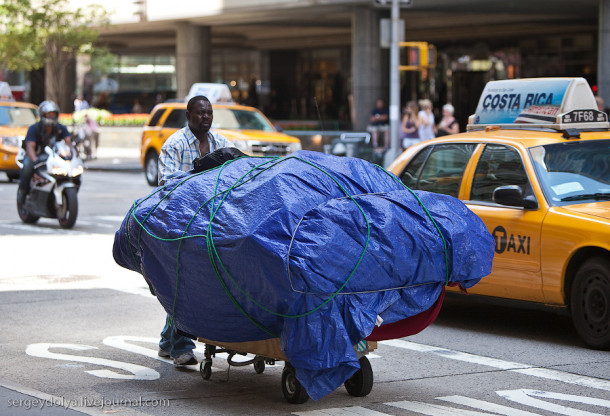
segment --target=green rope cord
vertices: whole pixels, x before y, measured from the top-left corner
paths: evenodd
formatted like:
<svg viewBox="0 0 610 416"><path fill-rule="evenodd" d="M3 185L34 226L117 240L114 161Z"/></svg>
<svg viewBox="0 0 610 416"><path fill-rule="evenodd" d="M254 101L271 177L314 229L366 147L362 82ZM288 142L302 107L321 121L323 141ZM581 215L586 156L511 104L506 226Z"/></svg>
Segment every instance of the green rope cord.
<svg viewBox="0 0 610 416"><path fill-rule="evenodd" d="M368 247L370 239L370 223L363 209L346 189L331 175L318 165L300 158L293 156L286 156L273 165L284 162L290 159L298 160L307 164L319 170L331 178L352 202L354 202L362 214L365 220L367 228L367 236L364 248L354 268L352 269L347 278L339 288L328 298L319 305L309 311L299 314L285 314L277 312L271 310L254 299L245 291L241 287L235 280L225 267L221 260L213 242L212 231L212 223L216 213L228 195L227 191L216 209L212 211L208 225L209 232L207 240L208 250L212 263L215 264L215 257L224 271L238 290L251 302L258 307L266 312L276 316L287 318L297 318L306 316L318 310L328 303L338 295L348 283L353 276L362 261ZM218 271L217 266L213 266L219 280L223 279ZM229 191L233 190L234 186L227 190ZM214 257L212 256L213 251Z"/></svg>
<svg viewBox="0 0 610 416"><path fill-rule="evenodd" d="M444 251L444 256L446 272L445 282L445 286L448 286L449 282L449 267L448 252L447 243L445 238L440 228L435 220L431 214L421 200L413 190L406 185L395 175L389 172L381 166L375 164L376 167L380 169L400 184L410 192L414 196L429 218L439 234L443 243Z"/></svg>
<svg viewBox="0 0 610 416"><path fill-rule="evenodd" d="M176 238L163 238L156 236L147 229L144 224L162 201L166 198L185 182L205 172L192 175L182 180L168 193L158 201L141 223L137 218L134 211L141 204L165 188L160 188L139 203L133 205L130 214L141 228L138 237L138 248L141 248L140 243L142 229L151 237L164 241L179 241L178 252L176 262L176 280L170 325L173 321L178 294L179 280L180 251L182 247L182 243L186 238L205 237L206 245L213 269L221 285L231 300L241 313L259 328L271 335L275 335L253 319L243 308L231 293L218 268L216 260L238 290L252 303L263 310L273 315L288 318L296 318L308 315L323 307L338 295L348 283L359 266L367 250L370 238L370 224L364 211L350 193L331 175L318 165L294 156L288 156L283 158L277 157L255 166L247 172L228 189L219 193L218 188L221 173L225 166L235 160L226 162L218 168L218 172L212 196L200 206L191 218L181 236ZM327 299L316 307L304 313L293 315L284 314L273 311L258 302L242 289L223 264L213 242L212 231L213 219L227 197L229 192L254 178L279 163L290 159L295 159L305 163L319 170L332 179L348 198L355 203L365 219L367 227L367 237L364 248L355 266L341 286ZM374 165L411 192L432 222L441 237L444 249L446 272L446 286L449 278L448 265L447 243L438 225L419 197L408 187L394 175L379 166ZM198 214L211 200L212 204L206 235L185 235ZM265 165L277 161L276 163L261 170L256 174L244 180L250 173ZM220 202L216 207L216 199L222 194L223 196ZM136 258L132 249L132 257ZM129 232L127 236L129 242Z"/></svg>

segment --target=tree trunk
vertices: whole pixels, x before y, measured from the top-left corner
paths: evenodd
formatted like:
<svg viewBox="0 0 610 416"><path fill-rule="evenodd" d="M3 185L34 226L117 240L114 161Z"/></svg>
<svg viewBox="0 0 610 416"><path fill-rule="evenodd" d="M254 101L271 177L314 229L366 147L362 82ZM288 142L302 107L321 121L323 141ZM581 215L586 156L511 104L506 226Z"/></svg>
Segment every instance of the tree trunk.
<svg viewBox="0 0 610 416"><path fill-rule="evenodd" d="M72 53L64 50L60 42L56 40L50 39L47 44L46 85L45 91L46 93L46 99L54 101L59 107L61 112L66 113L70 113L74 111L75 71L75 60Z"/></svg>
<svg viewBox="0 0 610 416"><path fill-rule="evenodd" d="M28 102L38 105L45 99L45 67L39 69L30 71L29 77L30 81L30 89Z"/></svg>

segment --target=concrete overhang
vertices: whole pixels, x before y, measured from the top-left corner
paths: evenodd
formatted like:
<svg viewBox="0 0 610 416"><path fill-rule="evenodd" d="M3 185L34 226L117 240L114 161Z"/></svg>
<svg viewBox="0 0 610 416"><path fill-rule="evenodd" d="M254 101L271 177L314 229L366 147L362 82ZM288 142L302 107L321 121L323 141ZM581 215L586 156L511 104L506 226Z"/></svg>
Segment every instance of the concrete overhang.
<svg viewBox="0 0 610 416"><path fill-rule="evenodd" d="M163 19L157 18L144 21L114 24L101 30L100 41L109 46L116 53L172 52L175 48L175 35L177 26L186 24L211 26L213 47L255 48L260 50L273 49L288 49L329 46L349 46L352 41L352 16L355 7L373 7L373 1L315 0L249 2L241 1L232 2L215 2L228 5L205 15L198 14L197 8L190 8L189 17L184 17L184 13L173 13L181 17ZM441 44L451 44L457 42L475 42L485 39L510 39L516 36L591 33L597 30L599 7L598 0L563 1L559 0L512 0L413 0L413 7L401 10L401 17L405 22L406 39L424 40ZM240 4L246 3L251 6L230 7L233 3ZM383 14L389 16L389 8L380 8Z"/></svg>

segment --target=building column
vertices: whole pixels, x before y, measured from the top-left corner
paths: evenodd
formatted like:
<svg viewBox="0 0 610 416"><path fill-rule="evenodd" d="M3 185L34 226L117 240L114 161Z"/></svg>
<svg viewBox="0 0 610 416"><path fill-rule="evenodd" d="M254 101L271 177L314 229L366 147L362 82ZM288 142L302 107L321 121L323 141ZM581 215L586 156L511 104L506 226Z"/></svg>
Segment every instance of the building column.
<svg viewBox="0 0 610 416"><path fill-rule="evenodd" d="M211 31L210 27L193 25L185 22L179 22L176 34L176 67L177 97L180 98L186 97L192 84L198 82L211 82Z"/></svg>
<svg viewBox="0 0 610 416"><path fill-rule="evenodd" d="M598 46L598 68L597 75L598 95L604 99L605 105L606 107L610 106L610 0L599 0L599 23Z"/></svg>
<svg viewBox="0 0 610 416"><path fill-rule="evenodd" d="M383 98L387 104L389 95L388 84L389 69L385 57L386 53L382 53L380 45L380 22L381 12L371 7L356 7L352 16L352 93L351 114L354 131L364 131L368 125L370 114L378 98Z"/></svg>

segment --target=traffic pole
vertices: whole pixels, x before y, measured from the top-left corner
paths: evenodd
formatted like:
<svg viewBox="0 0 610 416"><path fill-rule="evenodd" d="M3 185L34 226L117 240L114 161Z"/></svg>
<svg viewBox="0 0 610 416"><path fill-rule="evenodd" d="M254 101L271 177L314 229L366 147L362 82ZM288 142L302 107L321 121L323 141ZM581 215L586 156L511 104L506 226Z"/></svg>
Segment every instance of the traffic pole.
<svg viewBox="0 0 610 416"><path fill-rule="evenodd" d="M398 32L399 28L400 11L400 0L392 0L391 9L391 31L390 54L390 94L389 117L390 139L390 147L386 152L384 158L384 167L386 168L398 157L399 153L400 103L400 88L399 65L399 36Z"/></svg>

